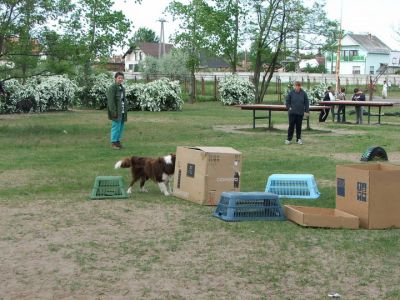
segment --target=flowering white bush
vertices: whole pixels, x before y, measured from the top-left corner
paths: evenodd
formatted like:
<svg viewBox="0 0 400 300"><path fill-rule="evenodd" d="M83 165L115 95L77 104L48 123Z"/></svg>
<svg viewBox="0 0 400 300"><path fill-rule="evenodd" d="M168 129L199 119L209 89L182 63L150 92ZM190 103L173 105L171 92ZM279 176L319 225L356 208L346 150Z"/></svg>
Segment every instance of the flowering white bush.
<svg viewBox="0 0 400 300"><path fill-rule="evenodd" d="M320 83L320 84L313 86L309 89L302 87L302 89L306 92L309 99L310 106L311 105L317 105L324 97L325 93L327 90L328 84L324 83ZM294 81L290 81L288 85L287 94L293 89L294 89ZM332 83L331 86L333 86Z"/></svg>
<svg viewBox="0 0 400 300"><path fill-rule="evenodd" d="M218 88L220 96L220 99L224 105L230 105L251 103L255 101L255 91L254 86L251 82L246 79L243 79L236 75L230 75L221 79L219 83Z"/></svg>
<svg viewBox="0 0 400 300"><path fill-rule="evenodd" d="M97 108L102 109L107 107L107 98L106 94L109 87L113 82L112 78L109 74L105 73L100 73L102 74L92 76L91 79L92 84L88 92L89 103L89 107Z"/></svg>
<svg viewBox="0 0 400 300"><path fill-rule="evenodd" d="M64 76L53 76L49 77L39 77L31 78L23 85L16 80L7 80L5 83L5 90L9 95L6 97L2 97L0 103L0 113L8 113L37 111L60 110L67 110L74 98L78 88L74 81L71 80Z"/></svg>
<svg viewBox="0 0 400 300"><path fill-rule="evenodd" d="M34 80L28 84L34 88L35 88L35 97L38 107L40 111L59 110L67 110L75 96L75 94L78 90L78 87L75 82L69 79L65 76L52 76L50 77L43 77L38 80Z"/></svg>
<svg viewBox="0 0 400 300"><path fill-rule="evenodd" d="M322 101L329 85L324 83L320 83L319 85L314 86L309 89L311 90L306 90L308 97L309 97L310 105L314 105L319 103L319 101Z"/></svg>
<svg viewBox="0 0 400 300"><path fill-rule="evenodd" d="M18 80L14 79L11 79L4 82L4 88L6 92L9 95L0 95L0 113L3 114L8 114L16 112L16 104L20 98L19 95L20 91L22 91L21 85Z"/></svg>
<svg viewBox="0 0 400 300"><path fill-rule="evenodd" d="M141 110L140 104L140 100L138 98L139 96L143 91L145 87L145 84L139 83L135 83L137 84L127 85L126 88L126 99L127 107L128 111L134 111Z"/></svg>
<svg viewBox="0 0 400 300"><path fill-rule="evenodd" d="M181 90L180 86L179 81L171 81L166 78L162 78L162 79L154 81L150 83L146 84L137 97L140 102L140 106L142 110L151 111L182 110L183 101L181 98Z"/></svg>
<svg viewBox="0 0 400 300"><path fill-rule="evenodd" d="M81 75L76 77L76 81L79 82L79 89L77 95L75 104L79 106L83 106L89 108L99 109L103 109L107 107L107 99L106 94L109 87L114 81L113 77L108 73L101 73L97 75L90 75L88 79L86 79Z"/></svg>

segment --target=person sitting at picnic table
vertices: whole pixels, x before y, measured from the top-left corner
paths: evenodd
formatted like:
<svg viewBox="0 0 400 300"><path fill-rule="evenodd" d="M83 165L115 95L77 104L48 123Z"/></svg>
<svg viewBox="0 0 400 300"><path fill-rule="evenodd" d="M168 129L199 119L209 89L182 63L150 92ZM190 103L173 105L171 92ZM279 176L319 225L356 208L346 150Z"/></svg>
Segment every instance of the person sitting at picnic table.
<svg viewBox="0 0 400 300"><path fill-rule="evenodd" d="M352 101L365 101L365 96L363 92L359 88L355 88L354 90L354 94L352 98ZM356 117L357 119L356 124L362 124L363 107L361 106L357 106L355 107L356 113Z"/></svg>
<svg viewBox="0 0 400 300"><path fill-rule="evenodd" d="M346 122L345 109L345 105L342 104L338 106L337 117L337 122L341 122L344 123ZM340 101L344 101L345 99L345 88L342 87L340 90L340 91L337 96L337 100ZM341 117L342 114L342 119Z"/></svg>
<svg viewBox="0 0 400 300"><path fill-rule="evenodd" d="M324 95L323 101L333 101L335 100L335 96L333 95L332 88L331 86L328 86L327 90ZM321 110L319 117L319 122L325 122L329 114L330 109L328 107L327 109Z"/></svg>

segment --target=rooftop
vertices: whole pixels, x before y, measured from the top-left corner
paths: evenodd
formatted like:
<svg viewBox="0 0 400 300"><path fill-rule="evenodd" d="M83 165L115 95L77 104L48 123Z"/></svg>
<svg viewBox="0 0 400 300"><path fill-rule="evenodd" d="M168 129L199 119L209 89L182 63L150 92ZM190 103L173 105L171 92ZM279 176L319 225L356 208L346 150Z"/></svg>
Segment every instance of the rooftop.
<svg viewBox="0 0 400 300"><path fill-rule="evenodd" d="M392 49L385 44L380 40L380 39L375 36L371 34L346 34L361 46L361 47L365 48L368 52L374 53L389 54L391 50Z"/></svg>

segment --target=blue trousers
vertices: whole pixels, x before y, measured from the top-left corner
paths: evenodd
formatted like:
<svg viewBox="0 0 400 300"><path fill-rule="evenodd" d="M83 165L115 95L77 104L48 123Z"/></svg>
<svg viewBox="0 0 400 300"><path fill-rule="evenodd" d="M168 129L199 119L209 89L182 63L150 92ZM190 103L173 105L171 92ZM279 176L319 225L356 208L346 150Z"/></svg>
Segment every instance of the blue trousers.
<svg viewBox="0 0 400 300"><path fill-rule="evenodd" d="M301 133L302 127L303 115L289 114L289 123L287 140L291 141L293 137L294 131L295 129L296 131L296 140L297 142L300 138L301 140Z"/></svg>
<svg viewBox="0 0 400 300"><path fill-rule="evenodd" d="M111 131L111 141L112 143L120 141L121 139L124 128L124 122L123 117L121 120L117 121L112 120Z"/></svg>

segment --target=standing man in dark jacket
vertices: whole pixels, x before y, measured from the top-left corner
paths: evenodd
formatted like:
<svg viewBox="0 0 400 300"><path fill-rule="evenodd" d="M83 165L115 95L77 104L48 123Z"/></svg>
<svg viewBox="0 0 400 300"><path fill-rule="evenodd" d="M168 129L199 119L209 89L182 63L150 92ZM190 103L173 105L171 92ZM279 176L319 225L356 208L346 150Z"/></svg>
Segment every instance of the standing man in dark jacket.
<svg viewBox="0 0 400 300"><path fill-rule="evenodd" d="M111 130L111 145L113 149L121 149L122 147L120 142L124 128L124 124L127 120L127 110L125 94L125 89L122 84L124 80L124 74L121 72L116 72L115 77L114 75L115 81L109 88L107 92L107 98L108 118L112 121Z"/></svg>
<svg viewBox="0 0 400 300"><path fill-rule="evenodd" d="M305 91L301 87L301 83L297 81L295 83L294 90L290 91L286 98L286 108L288 109L288 113L289 123L287 141L286 139L285 144L290 144L293 137L294 129L296 129L296 139L298 144L303 144L301 137L302 121L304 116L309 117L309 100L307 95Z"/></svg>

